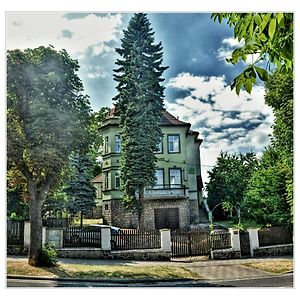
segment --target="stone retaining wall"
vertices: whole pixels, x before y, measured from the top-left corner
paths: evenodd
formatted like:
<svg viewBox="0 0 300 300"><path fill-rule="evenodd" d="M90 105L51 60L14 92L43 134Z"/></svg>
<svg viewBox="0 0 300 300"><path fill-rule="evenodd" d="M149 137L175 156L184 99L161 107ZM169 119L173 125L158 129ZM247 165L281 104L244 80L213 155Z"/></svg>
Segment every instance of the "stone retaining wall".
<svg viewBox="0 0 300 300"><path fill-rule="evenodd" d="M19 245L7 245L7 255L27 255L29 250L29 248L25 246Z"/></svg>
<svg viewBox="0 0 300 300"><path fill-rule="evenodd" d="M271 256L294 255L293 254L293 244L288 244L284 245L281 245L267 246L256 248L253 250L254 254L254 257Z"/></svg>
<svg viewBox="0 0 300 300"><path fill-rule="evenodd" d="M241 258L241 252L239 251L237 251L232 248L228 249L223 249L213 250L211 254L211 258L216 260L229 259L234 259Z"/></svg>
<svg viewBox="0 0 300 300"><path fill-rule="evenodd" d="M63 258L68 258L91 259L116 259L137 260L160 261L164 260L165 261L170 260L171 255L171 251L166 251L150 249L144 250L134 250L112 251L105 251L100 249L82 248L78 249L70 248L66 248L62 249L58 249L58 257Z"/></svg>

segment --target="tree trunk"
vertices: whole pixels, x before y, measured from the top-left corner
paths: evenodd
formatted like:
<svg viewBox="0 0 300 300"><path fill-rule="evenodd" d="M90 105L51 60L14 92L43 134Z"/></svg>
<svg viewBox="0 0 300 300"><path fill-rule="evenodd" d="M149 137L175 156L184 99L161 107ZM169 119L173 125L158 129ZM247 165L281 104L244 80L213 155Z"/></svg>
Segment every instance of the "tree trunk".
<svg viewBox="0 0 300 300"><path fill-rule="evenodd" d="M139 230L143 230L144 228L144 204L143 206L144 200L144 185L139 185L139 190L138 207L138 228Z"/></svg>
<svg viewBox="0 0 300 300"><path fill-rule="evenodd" d="M28 187L30 199L29 200L29 205L30 227L30 244L29 251L28 264L32 266L42 266L43 262L41 261L42 245L42 205L47 195L51 185L53 181L53 178L48 178L47 182L37 188L37 184L32 180L28 180Z"/></svg>

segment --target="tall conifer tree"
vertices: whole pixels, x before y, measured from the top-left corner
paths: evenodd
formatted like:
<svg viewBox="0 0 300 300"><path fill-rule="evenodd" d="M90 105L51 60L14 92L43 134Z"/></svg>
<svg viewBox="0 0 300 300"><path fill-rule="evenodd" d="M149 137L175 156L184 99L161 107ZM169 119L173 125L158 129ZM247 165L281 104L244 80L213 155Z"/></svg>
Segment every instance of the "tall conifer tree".
<svg viewBox="0 0 300 300"><path fill-rule="evenodd" d="M120 116L121 137L122 141L121 162L121 169L122 189L124 193L124 203L126 208L138 210L139 228L143 228L143 212L144 190L146 186L154 185L155 181L155 174L156 162L155 151L160 140L161 132L159 124L160 120L161 112L163 108L163 97L164 87L160 84L164 79L161 78L162 74L168 67L162 67L162 57L163 55L161 42L155 45L154 37L154 33L146 14L142 13L137 13L131 18L127 30L124 30L124 36L121 40L121 48L117 48L116 51L121 57L116 63L120 68L114 70L114 78L118 83L117 87L118 93L114 99L116 108L116 114Z"/></svg>

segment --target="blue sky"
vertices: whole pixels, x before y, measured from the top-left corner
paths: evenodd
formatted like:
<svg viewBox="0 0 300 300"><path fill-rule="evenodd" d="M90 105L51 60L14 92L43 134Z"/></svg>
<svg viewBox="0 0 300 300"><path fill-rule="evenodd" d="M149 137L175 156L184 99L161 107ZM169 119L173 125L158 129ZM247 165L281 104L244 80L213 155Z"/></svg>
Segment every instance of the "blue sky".
<svg viewBox="0 0 300 300"><path fill-rule="evenodd" d="M164 74L165 98L165 106L170 112L184 121L191 122L193 130L198 130L203 141L201 148L202 173L204 182L207 182L207 170L213 166L220 151L239 152L252 151L260 154L270 141L271 127L274 119L271 109L264 104L264 89L262 85L255 86L251 95L242 91L239 97L231 90L229 84L234 77L243 67L242 63L236 66L226 63L225 58L229 56L231 51L237 47L239 43L233 39L232 30L225 24L214 23L209 13L151 13L147 15L154 29L156 42L162 41L164 56L163 65L170 67ZM6 47L10 49L21 48L31 48L51 44L57 49L65 48L73 58L78 59L80 66L79 75L83 82L86 92L90 97L92 108L96 110L103 106L112 106L112 98L116 95L115 84L112 76L117 56L115 48L120 46L120 41L127 26L132 13L100 13L18 12L9 12L6 16ZM249 61L256 58L248 57Z"/></svg>

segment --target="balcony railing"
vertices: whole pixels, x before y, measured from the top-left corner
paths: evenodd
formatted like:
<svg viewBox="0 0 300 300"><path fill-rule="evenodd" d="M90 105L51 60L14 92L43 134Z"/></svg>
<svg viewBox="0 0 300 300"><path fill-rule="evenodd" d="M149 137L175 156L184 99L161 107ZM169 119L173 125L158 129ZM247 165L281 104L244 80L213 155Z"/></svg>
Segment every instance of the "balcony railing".
<svg viewBox="0 0 300 300"><path fill-rule="evenodd" d="M151 187L149 187L145 188L144 195L145 198L161 198L161 197L174 199L175 198L182 198L187 197L188 191L187 187L183 185L179 184L165 184L163 185L158 185Z"/></svg>

